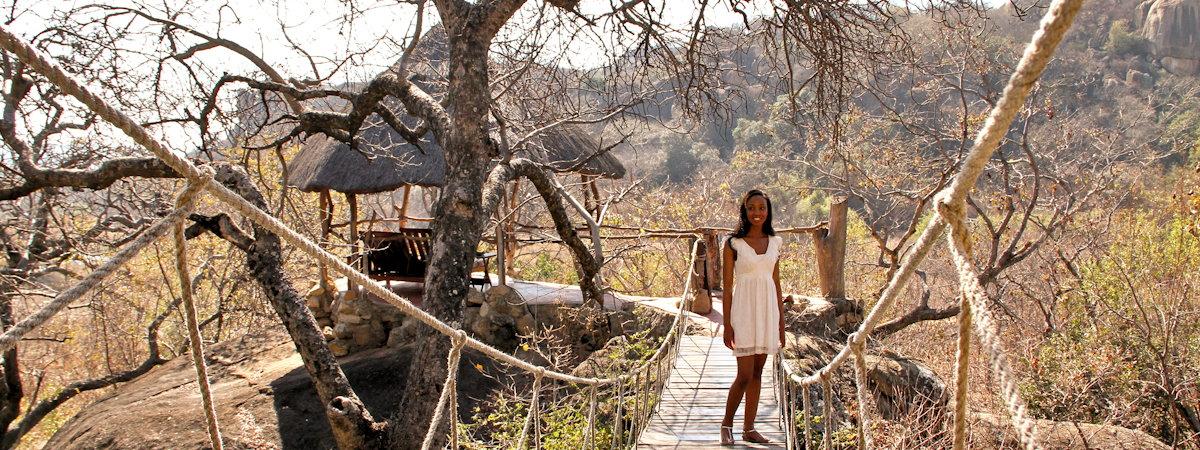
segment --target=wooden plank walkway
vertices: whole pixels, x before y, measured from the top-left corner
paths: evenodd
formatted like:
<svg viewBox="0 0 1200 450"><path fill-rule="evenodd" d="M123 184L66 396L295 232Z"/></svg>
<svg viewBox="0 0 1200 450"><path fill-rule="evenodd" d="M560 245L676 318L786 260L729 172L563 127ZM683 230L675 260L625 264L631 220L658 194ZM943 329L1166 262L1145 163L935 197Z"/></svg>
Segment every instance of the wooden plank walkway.
<svg viewBox="0 0 1200 450"><path fill-rule="evenodd" d="M719 431L729 387L736 375L736 360L719 335L715 337L689 335L683 337L680 350L662 397L649 424L639 439L637 449L719 449ZM756 429L774 444L745 444L740 437L744 403L734 420L735 439L739 448L783 448L784 435L779 424L779 408L775 401L771 373L772 361L769 357L765 368Z"/></svg>

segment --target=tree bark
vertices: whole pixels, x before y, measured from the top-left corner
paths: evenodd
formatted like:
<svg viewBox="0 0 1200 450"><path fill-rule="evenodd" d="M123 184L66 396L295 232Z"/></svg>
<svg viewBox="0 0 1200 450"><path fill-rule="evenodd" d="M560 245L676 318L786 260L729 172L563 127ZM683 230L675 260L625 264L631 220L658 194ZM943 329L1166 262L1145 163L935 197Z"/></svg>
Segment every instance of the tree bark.
<svg viewBox="0 0 1200 450"><path fill-rule="evenodd" d="M0 384L0 423L0 430L4 430L4 441L9 441L13 432L8 431L10 424L18 417L22 398L24 393L20 375L18 355L18 345L3 354L2 376L3 380ZM6 330L14 324L12 313L12 300L15 287L4 280L0 280L0 327Z"/></svg>
<svg viewBox="0 0 1200 450"><path fill-rule="evenodd" d="M284 274L281 245L278 236L255 224L253 230L254 238L247 251L247 266L252 276L262 288L292 339L314 384L319 398L325 406L326 414L339 449L386 448L386 422L376 422L353 390L325 341L317 323L298 292ZM245 173L228 164L214 164L216 179L261 209L267 209L264 198Z"/></svg>

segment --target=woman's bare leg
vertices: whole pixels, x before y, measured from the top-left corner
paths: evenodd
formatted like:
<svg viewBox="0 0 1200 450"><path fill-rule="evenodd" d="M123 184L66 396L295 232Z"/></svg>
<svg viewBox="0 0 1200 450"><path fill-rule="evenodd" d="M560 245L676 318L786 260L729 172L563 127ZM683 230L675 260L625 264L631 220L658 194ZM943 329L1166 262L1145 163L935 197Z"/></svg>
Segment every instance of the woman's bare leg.
<svg viewBox="0 0 1200 450"><path fill-rule="evenodd" d="M762 379L762 373L766 360L766 354L759 354L746 357L744 357L752 362L752 367L750 367L750 377L744 389L746 407L744 417L744 423L743 430L750 430L754 429L754 424L757 414L758 403L760 398ZM741 377L742 371L742 358L738 358L739 362L739 372L738 376Z"/></svg>
<svg viewBox="0 0 1200 450"><path fill-rule="evenodd" d="M756 356L749 356L737 357L737 374L729 390L724 418L722 422L722 426L731 427L732 425L734 416L741 401L746 393L752 377Z"/></svg>

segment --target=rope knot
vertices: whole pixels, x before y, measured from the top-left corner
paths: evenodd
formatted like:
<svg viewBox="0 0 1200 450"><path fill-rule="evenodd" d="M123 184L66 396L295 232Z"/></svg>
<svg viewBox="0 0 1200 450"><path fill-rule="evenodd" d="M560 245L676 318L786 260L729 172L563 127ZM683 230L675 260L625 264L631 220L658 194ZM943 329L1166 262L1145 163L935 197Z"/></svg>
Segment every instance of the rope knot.
<svg viewBox="0 0 1200 450"><path fill-rule="evenodd" d="M864 347L866 339L861 337L862 336L859 331L854 331L856 332L850 334L847 339L847 345L851 347L854 352L861 352Z"/></svg>
<svg viewBox="0 0 1200 450"><path fill-rule="evenodd" d="M960 200L958 202L949 196L950 191L944 191L935 197L935 203L938 215L950 226L951 238L965 249L968 255L970 254L971 242L966 224L966 209L965 202Z"/></svg>

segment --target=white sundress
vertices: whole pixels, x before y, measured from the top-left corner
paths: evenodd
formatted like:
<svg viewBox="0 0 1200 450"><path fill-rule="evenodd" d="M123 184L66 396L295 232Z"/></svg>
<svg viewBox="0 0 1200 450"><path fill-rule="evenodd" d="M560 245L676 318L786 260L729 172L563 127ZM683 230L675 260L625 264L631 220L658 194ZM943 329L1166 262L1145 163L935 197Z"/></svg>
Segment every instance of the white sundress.
<svg viewBox="0 0 1200 450"><path fill-rule="evenodd" d="M779 315L778 296L773 276L774 270L783 238L776 236L770 236L765 253L760 255L741 238L730 238L729 241L737 256L734 262L734 281L732 295L732 302L729 322L734 330L734 346L733 353L736 357L760 354L776 354L779 349Z"/></svg>

